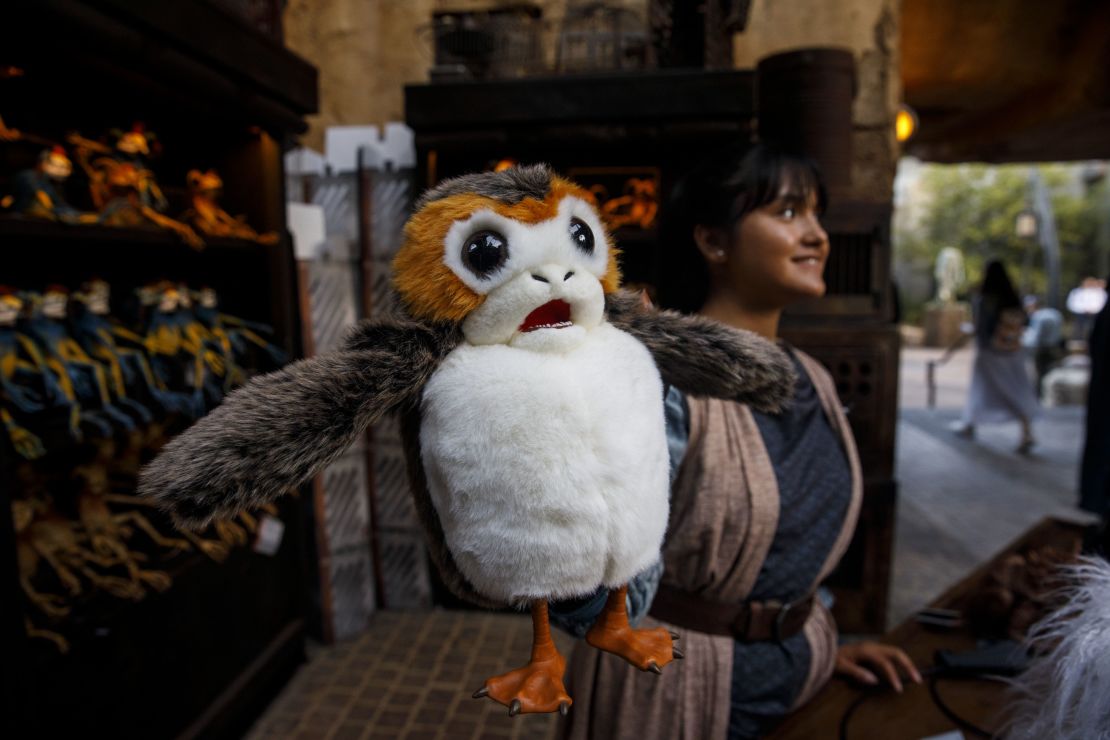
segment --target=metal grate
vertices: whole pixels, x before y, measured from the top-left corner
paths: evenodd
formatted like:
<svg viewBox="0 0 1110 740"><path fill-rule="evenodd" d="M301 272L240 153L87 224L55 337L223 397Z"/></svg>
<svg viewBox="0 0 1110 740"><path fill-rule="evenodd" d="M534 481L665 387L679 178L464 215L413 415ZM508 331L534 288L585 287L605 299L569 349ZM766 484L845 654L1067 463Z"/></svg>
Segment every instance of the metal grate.
<svg viewBox="0 0 1110 740"><path fill-rule="evenodd" d="M371 299L371 309L375 319L383 319L397 314L400 307L398 296L393 288L391 274L391 266L389 260L375 259L372 265L372 274L370 287Z"/></svg>
<svg viewBox="0 0 1110 740"><path fill-rule="evenodd" d="M323 611L330 616L329 631L336 640L351 637L362 631L375 608L374 576L370 542L369 467L365 443L356 445L320 474L319 494L322 498L323 520L320 524L321 551L329 556L322 577L329 579L325 593L330 594L330 602ZM355 174L309 175L303 177L300 189L312 203L321 206L324 212L326 240L308 267L308 286L313 344L316 354L328 353L339 347L349 327L357 321L360 313L359 275L358 182Z"/></svg>
<svg viewBox="0 0 1110 740"><path fill-rule="evenodd" d="M844 295L868 295L872 293L872 267L873 253L876 248L875 234L871 232L855 233L830 233L830 251L825 273L829 294Z"/></svg>
<svg viewBox="0 0 1110 740"><path fill-rule="evenodd" d="M836 384L838 395L842 404L851 409L853 417L859 419L872 419L877 415L879 396L876 386L878 370L881 366L881 359L875 353L857 349L853 352L841 351L828 351L820 354L820 359L830 372Z"/></svg>
<svg viewBox="0 0 1110 740"><path fill-rule="evenodd" d="M368 551L369 519L367 470L365 449L360 445L348 452L324 471L323 476L325 524L328 540L329 549L333 557L346 554L354 550Z"/></svg>
<svg viewBox="0 0 1110 740"><path fill-rule="evenodd" d="M377 499L378 526L383 529L414 529L419 526L408 481L404 456L400 447L383 441L379 443L375 437L374 464L374 471Z"/></svg>
<svg viewBox="0 0 1110 740"><path fill-rule="evenodd" d="M347 164L380 160L381 168L325 176L320 170L304 175L293 192L303 192L307 199L323 208L327 240L309 269L312 330L317 354L337 349L350 326L360 318L364 290L375 319L385 319L396 311L397 301L391 285L391 262L403 240L403 227L410 213L413 191L413 171L402 150L407 139L393 130L390 137L348 141ZM414 511L396 421L386 419L372 429L374 491L370 491L369 463L365 448L352 449L323 473L320 487L324 502L323 550L330 554L332 633L339 639L361 631L375 603L371 532L377 533L377 567L383 580L381 602L392 608L414 608L430 605L431 590L424 546ZM363 284L360 214L368 215L369 283ZM375 502L375 521L370 520L371 501Z"/></svg>
<svg viewBox="0 0 1110 740"><path fill-rule="evenodd" d="M356 636L364 630L370 616L374 611L374 595L372 570L369 550L364 547L344 555L332 558L330 571L333 599L332 629L335 639L342 640Z"/></svg>
<svg viewBox="0 0 1110 740"><path fill-rule="evenodd" d="M371 256L376 259L391 260L401 245L404 225L411 211L413 187L411 169L400 171L375 171L370 173L369 180L371 199Z"/></svg>
<svg viewBox="0 0 1110 740"><path fill-rule="evenodd" d="M314 260L310 267L310 294L313 338L316 354L323 354L338 348L348 329L357 319L357 266L349 262Z"/></svg>
<svg viewBox="0 0 1110 740"><path fill-rule="evenodd" d="M384 585L383 603L387 609L423 609L431 606L431 589L426 552L422 535L418 532L382 532L380 537L382 566Z"/></svg>
<svg viewBox="0 0 1110 740"><path fill-rule="evenodd" d="M310 184L312 203L323 207L325 215L325 232L330 237L337 235L345 237L353 244L357 244L358 230L358 204L356 176L352 173L311 178Z"/></svg>

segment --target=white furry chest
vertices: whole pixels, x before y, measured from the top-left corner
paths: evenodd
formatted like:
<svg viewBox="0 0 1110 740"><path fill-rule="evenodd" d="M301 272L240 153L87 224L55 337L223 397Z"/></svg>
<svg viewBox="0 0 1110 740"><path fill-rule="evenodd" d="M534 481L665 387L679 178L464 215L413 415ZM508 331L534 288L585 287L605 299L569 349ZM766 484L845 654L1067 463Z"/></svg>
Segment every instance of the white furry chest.
<svg viewBox="0 0 1110 740"><path fill-rule="evenodd" d="M588 593L601 584L617 586L656 560L666 525L668 505L668 466L659 375L646 349L632 337L605 323L590 332L581 346L565 354L538 353L504 346L460 346L447 357L424 390L421 429L421 448L432 500L442 523L447 543L462 573L481 593L508 601L549 596L557 598Z"/></svg>

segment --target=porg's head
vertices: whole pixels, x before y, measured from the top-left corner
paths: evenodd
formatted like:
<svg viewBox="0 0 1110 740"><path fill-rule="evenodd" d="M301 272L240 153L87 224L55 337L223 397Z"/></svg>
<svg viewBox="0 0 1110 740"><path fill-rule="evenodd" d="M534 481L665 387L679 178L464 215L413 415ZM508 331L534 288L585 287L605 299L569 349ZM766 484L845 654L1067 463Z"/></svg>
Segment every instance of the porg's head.
<svg viewBox="0 0 1110 740"><path fill-rule="evenodd" d="M416 211L405 226L403 244L394 261L394 284L406 309L416 318L460 324L466 342L476 345L502 344L541 351L564 351L580 343L590 331L604 321L605 294L617 290L620 278L615 251L586 190L554 174L543 164L452 178L425 193L417 202Z"/></svg>

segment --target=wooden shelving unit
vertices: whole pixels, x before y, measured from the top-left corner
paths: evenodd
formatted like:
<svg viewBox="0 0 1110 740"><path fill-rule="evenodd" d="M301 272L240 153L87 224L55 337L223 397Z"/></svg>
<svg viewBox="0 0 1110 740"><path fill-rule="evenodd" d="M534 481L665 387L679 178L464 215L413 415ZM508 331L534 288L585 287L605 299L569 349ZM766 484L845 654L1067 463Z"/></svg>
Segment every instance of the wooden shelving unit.
<svg viewBox="0 0 1110 740"><path fill-rule="evenodd" d="M74 130L91 139L141 120L157 136L162 152L151 164L175 214L183 208L185 171L216 168L225 180L225 206L260 230L283 234L276 246L235 239L207 239L204 250L193 250L168 231L54 223L0 215L0 283L38 290L53 282L74 287L95 276L112 284L114 305L136 287L161 278L214 287L220 294L222 311L274 327L274 342L293 358L301 356L299 308L292 246L285 230L283 151L316 106L316 72L311 66L218 5L204 1L166 4L121 0L42 0L9 10L0 31L0 99L0 114L8 126L61 142ZM32 612L19 584L11 501L24 493L11 448L0 449L0 737L238 737L303 659L308 596L305 533L310 529L306 499L287 498L279 509L286 536L272 557L238 546L222 564L192 550L158 564L174 578L169 590L132 602L91 590L76 598L62 630L71 644L68 654L26 636L23 618ZM33 163L35 146L0 141L0 191L6 190L14 172ZM50 448L46 463L63 475L80 451ZM75 207L89 208L76 182L67 190Z"/></svg>

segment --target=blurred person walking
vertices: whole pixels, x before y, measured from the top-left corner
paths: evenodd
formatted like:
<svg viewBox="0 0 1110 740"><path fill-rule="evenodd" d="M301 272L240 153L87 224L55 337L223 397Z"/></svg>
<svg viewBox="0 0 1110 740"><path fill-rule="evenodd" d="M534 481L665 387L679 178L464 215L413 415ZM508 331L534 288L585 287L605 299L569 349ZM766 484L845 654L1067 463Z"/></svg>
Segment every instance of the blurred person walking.
<svg viewBox="0 0 1110 740"><path fill-rule="evenodd" d="M1029 323L1022 336L1022 343L1033 360L1036 373L1036 392L1039 399L1044 397L1043 381L1045 376L1065 355L1063 328L1063 318L1061 312L1050 306L1045 306L1037 295L1030 295L1025 297L1025 309L1029 316Z"/></svg>
<svg viewBox="0 0 1110 740"><path fill-rule="evenodd" d="M1001 262L995 260L988 263L982 283L973 300L976 351L970 388L962 419L953 429L966 438L974 437L976 425L1017 421L1021 424L1021 438L1016 451L1021 454L1027 454L1035 444L1031 424L1041 411L1028 373L1026 353L1022 351L1021 341L1025 326L1025 314L1020 300Z"/></svg>

